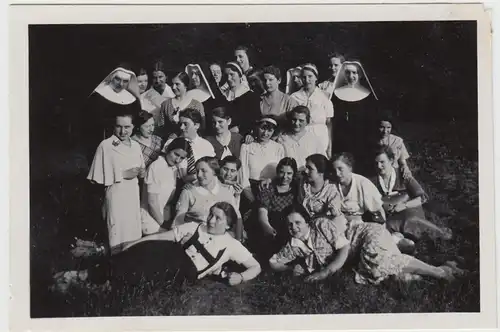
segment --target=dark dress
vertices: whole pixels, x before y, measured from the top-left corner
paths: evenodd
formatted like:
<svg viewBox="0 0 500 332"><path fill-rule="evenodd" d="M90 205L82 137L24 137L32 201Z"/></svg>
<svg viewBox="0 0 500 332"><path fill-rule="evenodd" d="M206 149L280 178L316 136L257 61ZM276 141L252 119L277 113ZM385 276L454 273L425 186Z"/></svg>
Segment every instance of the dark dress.
<svg viewBox="0 0 500 332"><path fill-rule="evenodd" d="M240 157L240 152L243 139L243 137L238 133L231 132L231 139L228 145L228 149L229 149L232 155L238 158ZM224 151L224 146L217 140L215 136L209 136L205 138L211 143L214 148L215 152L215 157L220 160L222 155Z"/></svg>
<svg viewBox="0 0 500 332"><path fill-rule="evenodd" d="M421 196L422 204L428 201L428 196L418 182L412 176L404 180L400 172L396 172L397 176L393 190L393 194L390 195L386 193L380 184L378 176L372 177L371 180L382 195L383 205L386 215L386 226L390 232L399 232L414 240L419 240L425 232L431 238L441 238L445 236L444 230L427 220L422 206L408 208L402 211L391 213L387 212L389 204L403 203Z"/></svg>
<svg viewBox="0 0 500 332"><path fill-rule="evenodd" d="M137 116L141 110L141 105L139 100L137 98L132 104L118 104L110 101L97 92L93 92L88 99L85 108L85 112L82 113L82 137L87 160L90 166L93 160L93 157L98 146L102 141L110 136L113 132L113 125L116 115L126 113L130 113Z"/></svg>
<svg viewBox="0 0 500 332"><path fill-rule="evenodd" d="M372 93L361 101L351 102L341 100L334 94L331 95L335 113L332 124L333 138L332 147L333 153L346 152L352 153L356 161L355 172L367 176L373 168L371 164L367 164L367 160L372 160L366 156L373 148L371 143L375 126L375 120L378 112L377 110L378 104Z"/></svg>
<svg viewBox="0 0 500 332"><path fill-rule="evenodd" d="M232 120L231 127L237 126L239 128L239 132L243 137L251 133L257 121L260 117L260 96L253 91L249 91L228 103L228 106L232 116Z"/></svg>

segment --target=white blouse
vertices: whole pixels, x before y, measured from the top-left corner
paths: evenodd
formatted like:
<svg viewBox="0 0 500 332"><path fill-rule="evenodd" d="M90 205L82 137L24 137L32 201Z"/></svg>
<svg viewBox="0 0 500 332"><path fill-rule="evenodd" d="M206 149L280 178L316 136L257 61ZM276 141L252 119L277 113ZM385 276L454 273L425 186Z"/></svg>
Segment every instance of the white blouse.
<svg viewBox="0 0 500 332"><path fill-rule="evenodd" d="M276 174L276 167L278 163L285 155L283 146L271 140L264 144L253 142L249 144L244 144L241 146L240 159L242 164L241 168L242 178L242 184L245 189L250 186L249 179L257 180L273 178Z"/></svg>

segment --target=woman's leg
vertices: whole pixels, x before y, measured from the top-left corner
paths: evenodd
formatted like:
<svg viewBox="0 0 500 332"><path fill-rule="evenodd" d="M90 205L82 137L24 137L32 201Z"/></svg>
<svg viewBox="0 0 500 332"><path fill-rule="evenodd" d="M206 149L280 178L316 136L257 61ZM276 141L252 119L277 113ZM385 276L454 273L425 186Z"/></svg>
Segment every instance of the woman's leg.
<svg viewBox="0 0 500 332"><path fill-rule="evenodd" d="M430 265L416 258L412 257L407 266L403 268L403 273L408 273L417 274L421 275L428 276L440 279L446 279L448 275L443 268Z"/></svg>

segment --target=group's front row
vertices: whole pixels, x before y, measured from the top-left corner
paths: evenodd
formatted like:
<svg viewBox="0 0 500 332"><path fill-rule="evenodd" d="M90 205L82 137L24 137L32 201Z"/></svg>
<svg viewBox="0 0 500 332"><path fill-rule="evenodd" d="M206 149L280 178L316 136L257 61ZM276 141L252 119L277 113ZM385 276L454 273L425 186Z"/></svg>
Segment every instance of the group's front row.
<svg viewBox="0 0 500 332"><path fill-rule="evenodd" d="M249 212L242 217L239 211L241 186L232 183L241 165L238 159L230 156L222 160L222 169L216 157L203 157L194 162L196 182L183 188L178 199L172 225L169 229L158 228L159 232L125 243L118 252L96 266L83 271L64 271L55 275L54 289L65 290L72 284L92 284L137 285L141 280L154 281L172 281L196 280L208 276L224 279L231 286L256 278L261 271L261 266L277 271L292 270L294 274L304 276L306 282L322 280L338 271L349 260L354 260L355 282L377 284L391 276L405 280L417 280L425 276L448 280L465 273L455 262L449 261L440 266L432 266L405 253L405 244L419 239L423 233L447 239L451 236L449 230L440 228L425 220L421 205L427 197L418 182L412 177L403 178L393 167L394 155L390 148L384 146L374 154L378 175L372 180L352 172L354 160L347 152L334 155L330 161L321 153L307 156L303 170L299 170L295 159L287 157L280 160L276 168L276 176L271 180L263 180L255 185L256 198ZM190 146L184 138L176 138L167 147L166 153L152 164L144 180L148 206L143 205L140 210L150 218L150 225L158 224L155 220L166 213L160 210L175 196L173 189L166 198L162 186L175 186L175 174L167 175L186 159L189 165ZM116 183L106 187L107 203L127 211L127 190L113 188ZM121 178L122 187L134 179L137 187L137 176L131 176L132 171L114 169L113 175ZM120 145L110 144L115 150ZM227 264L230 260L238 264Z"/></svg>

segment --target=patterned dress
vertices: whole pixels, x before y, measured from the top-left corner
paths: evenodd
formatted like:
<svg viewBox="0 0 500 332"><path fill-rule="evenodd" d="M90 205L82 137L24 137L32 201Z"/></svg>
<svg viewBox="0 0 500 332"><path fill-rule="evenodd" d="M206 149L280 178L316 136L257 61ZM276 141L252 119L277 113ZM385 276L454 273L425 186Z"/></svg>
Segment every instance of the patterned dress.
<svg viewBox="0 0 500 332"><path fill-rule="evenodd" d="M294 270L299 271L301 267L305 273L311 273L316 272L327 266L339 249L349 245L349 260L355 260L355 282L362 284L377 284L392 275L399 275L412 259L412 257L401 253L391 238L390 234L383 225L372 223L359 224L353 227L350 240L346 237L347 225L346 218L338 217L332 220L328 218L319 218L311 222L309 233L304 241L293 237L283 248L270 259L271 263L287 264L292 263L296 264L300 267Z"/></svg>
<svg viewBox="0 0 500 332"><path fill-rule="evenodd" d="M151 143L149 146L145 144L143 144L135 135L131 138L133 139L139 143L143 156L146 168L147 168L157 159L160 154L163 147L162 140L159 136L153 135L152 135L151 139Z"/></svg>

